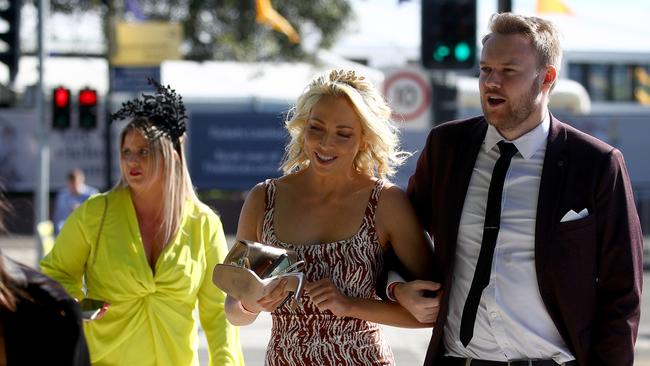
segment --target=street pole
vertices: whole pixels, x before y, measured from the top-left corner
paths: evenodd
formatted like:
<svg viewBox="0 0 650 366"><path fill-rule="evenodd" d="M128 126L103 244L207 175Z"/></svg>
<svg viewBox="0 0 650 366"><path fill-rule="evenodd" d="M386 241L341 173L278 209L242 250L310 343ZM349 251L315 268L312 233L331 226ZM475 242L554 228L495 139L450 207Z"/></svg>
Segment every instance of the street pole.
<svg viewBox="0 0 650 366"><path fill-rule="evenodd" d="M498 11L499 13L506 12L511 12L512 10L512 0L498 0Z"/></svg>
<svg viewBox="0 0 650 366"><path fill-rule="evenodd" d="M455 72L447 70L441 71L435 70L430 73L431 77L431 83L433 99L432 101L434 126L443 122L457 119L457 76Z"/></svg>
<svg viewBox="0 0 650 366"><path fill-rule="evenodd" d="M108 89L105 98L105 123L104 127L105 155L105 189L107 190L111 188L112 184L112 156L113 152L112 147L112 128L111 113L113 90L114 83L113 76L113 66L111 62L111 58L113 51L113 37L111 33L113 20L114 8L112 0L106 1L107 7L107 15L104 22L104 33L107 44L106 51L106 58L108 65Z"/></svg>
<svg viewBox="0 0 650 366"><path fill-rule="evenodd" d="M49 171L50 155L48 137L48 130L49 126L45 111L44 63L46 58L45 35L46 26L45 22L49 11L49 0L38 0L38 7L38 81L37 104L37 112L40 123L38 132L39 138L39 155L38 186L36 192L36 197L34 231L36 242L37 261L36 265L38 268L38 263L43 256L43 252L42 245L38 230L38 223L49 219Z"/></svg>

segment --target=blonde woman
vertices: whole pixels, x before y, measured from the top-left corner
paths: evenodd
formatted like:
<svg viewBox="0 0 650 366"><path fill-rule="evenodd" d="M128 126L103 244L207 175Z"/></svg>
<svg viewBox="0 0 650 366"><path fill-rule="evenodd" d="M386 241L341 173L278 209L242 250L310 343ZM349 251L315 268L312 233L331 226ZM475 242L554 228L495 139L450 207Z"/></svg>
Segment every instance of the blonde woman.
<svg viewBox="0 0 650 366"><path fill-rule="evenodd" d="M108 302L110 306L102 318L84 323L93 365L198 365L197 340L197 324L192 312L198 306L200 320L208 340L211 365L243 365L243 359L240 348L238 330L227 322L223 310L225 295L212 284L210 273L214 266L221 261L227 252L224 233L218 216L196 197L188 172L183 145L185 137L185 110L180 97L171 90L151 81L157 88L156 94L128 102L113 117L117 119L131 119L121 134L120 168L121 180L108 192L92 197L73 212L64 225L52 251L41 263L44 272L57 280L77 299L90 298ZM82 277L88 292L82 292Z"/></svg>
<svg viewBox="0 0 650 366"><path fill-rule="evenodd" d="M244 325L253 322L260 311L272 312L273 327L266 355L266 365L393 365L393 355L376 323L407 327L431 326L420 323L396 303L382 301L376 294L375 285L383 266L385 253L392 249L414 275L426 278L428 265L432 256L431 247L404 193L386 179L409 155L399 150L396 130L390 119L391 111L379 93L367 80L351 71L334 71L313 80L298 100L285 124L291 136L282 166L285 176L258 184L250 193L241 212L237 238L253 240L295 250L305 263L304 272L308 281L301 305L295 310L283 302L287 295L285 282L280 282L271 294L254 303L241 303L228 296L225 313L233 324Z"/></svg>

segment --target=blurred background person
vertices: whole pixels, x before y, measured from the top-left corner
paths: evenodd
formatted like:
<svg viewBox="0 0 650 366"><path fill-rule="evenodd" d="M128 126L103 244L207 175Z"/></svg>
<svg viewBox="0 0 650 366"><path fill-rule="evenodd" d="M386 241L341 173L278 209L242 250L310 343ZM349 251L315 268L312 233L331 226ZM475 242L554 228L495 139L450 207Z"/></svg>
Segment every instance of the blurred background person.
<svg viewBox="0 0 650 366"><path fill-rule="evenodd" d="M299 260L305 260L304 272L307 282L300 306L294 309L287 301L286 280L281 280L272 292L255 303L242 303L228 296L226 311L232 323L241 325L253 323L260 311L272 312L273 325L266 355L266 365L394 365L393 354L377 323L407 327L423 327L432 325L420 323L395 302L383 301L377 296L376 285L383 267L385 253L392 249L412 274L426 276L432 256L432 248L403 191L386 180L409 154L400 151L396 131L390 119L391 111L382 97L370 82L350 71L334 71L313 80L298 100L285 125L291 136L282 166L285 176L258 184L248 195L240 216L237 239L246 239L295 250Z"/></svg>
<svg viewBox="0 0 650 366"><path fill-rule="evenodd" d="M0 365L70 365L75 366L90 365L88 352L82 328L81 313L77 304L58 283L31 268L16 262L0 253ZM0 191L0 233L5 233L4 220L8 207Z"/></svg>
<svg viewBox="0 0 650 366"><path fill-rule="evenodd" d="M62 228L51 253L42 260L42 270L57 280L77 299L89 298L111 303L103 318L84 323L93 365L199 365L197 323L194 313L198 303L198 315L207 338L211 365L243 365L238 329L227 322L223 309L225 296L211 281L211 273L216 264L222 262L227 250L225 237L219 217L196 197L187 167L183 145L185 138L185 108L179 95L151 80L158 92L128 102L114 115L114 119L131 119L120 135L120 180L111 191L92 197L73 212ZM82 288L82 278L87 288L86 294Z"/></svg>
<svg viewBox="0 0 650 366"><path fill-rule="evenodd" d="M85 184L85 176L82 170L77 168L69 172L67 176L67 185L58 192L56 198L55 209L53 219L54 223L55 235L58 235L66 219L72 212L75 209L92 195L98 193L97 188Z"/></svg>

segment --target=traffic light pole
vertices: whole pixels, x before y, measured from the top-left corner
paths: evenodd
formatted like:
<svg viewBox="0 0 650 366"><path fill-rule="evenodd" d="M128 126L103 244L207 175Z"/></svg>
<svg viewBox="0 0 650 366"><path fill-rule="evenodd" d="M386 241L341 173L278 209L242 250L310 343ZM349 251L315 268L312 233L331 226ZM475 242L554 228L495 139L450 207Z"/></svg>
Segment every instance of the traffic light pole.
<svg viewBox="0 0 650 366"><path fill-rule="evenodd" d="M105 155L105 186L106 190L110 189L112 184L112 131L111 110L114 84L113 75L113 66L111 62L111 55L114 47L112 37L110 33L111 29L112 14L114 14L113 0L109 0L106 2L108 9L108 16L104 23L104 32L107 43L106 59L108 64L108 71L109 75L108 80L108 90L106 91L105 102L105 108L104 113L105 117L104 121Z"/></svg>
<svg viewBox="0 0 650 366"><path fill-rule="evenodd" d="M433 117L433 124L434 126L447 121L454 120L457 118L457 78L455 73L451 71L436 70L432 70L430 74L433 98L432 97Z"/></svg>
<svg viewBox="0 0 650 366"><path fill-rule="evenodd" d="M37 260L36 267L43 256L43 251L40 238L38 234L38 223L49 219L49 172L50 154L48 136L48 129L49 125L45 111L44 61L46 57L45 36L45 24L49 11L49 0L38 0L38 7L38 88L37 107L39 122L39 158L38 185L36 193L36 205L34 234L36 240Z"/></svg>
<svg viewBox="0 0 650 366"><path fill-rule="evenodd" d="M498 0L498 11L499 13L506 12L511 12L512 10L512 0Z"/></svg>

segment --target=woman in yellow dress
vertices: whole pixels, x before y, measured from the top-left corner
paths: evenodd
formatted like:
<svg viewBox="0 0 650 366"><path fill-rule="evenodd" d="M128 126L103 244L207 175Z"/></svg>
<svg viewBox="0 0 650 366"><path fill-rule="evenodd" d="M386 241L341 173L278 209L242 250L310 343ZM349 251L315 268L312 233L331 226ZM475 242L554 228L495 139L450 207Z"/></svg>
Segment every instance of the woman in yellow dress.
<svg viewBox="0 0 650 366"><path fill-rule="evenodd" d="M65 223L52 251L41 263L43 272L60 282L72 296L79 300L86 298L98 299L111 304L103 317L84 323L92 364L97 365L199 365L197 323L194 311L198 304L198 317L207 336L211 365L243 365L238 329L227 322L224 311L225 295L211 282L211 272L216 264L222 262L227 252L225 237L219 217L196 197L188 172L183 145L185 137L185 110L180 96L170 89L150 80L157 88L157 93L125 103L120 111L113 115L114 119L131 119L121 134L120 170L122 179L110 191L92 197L75 210Z"/></svg>

